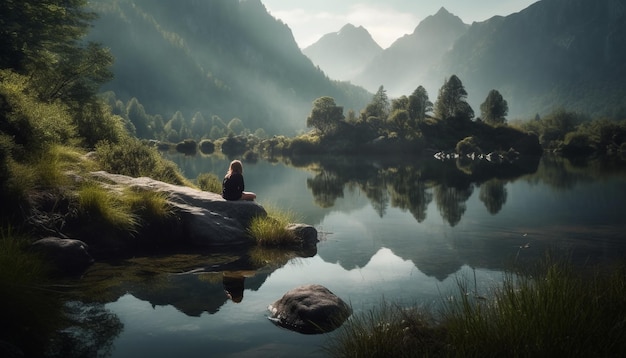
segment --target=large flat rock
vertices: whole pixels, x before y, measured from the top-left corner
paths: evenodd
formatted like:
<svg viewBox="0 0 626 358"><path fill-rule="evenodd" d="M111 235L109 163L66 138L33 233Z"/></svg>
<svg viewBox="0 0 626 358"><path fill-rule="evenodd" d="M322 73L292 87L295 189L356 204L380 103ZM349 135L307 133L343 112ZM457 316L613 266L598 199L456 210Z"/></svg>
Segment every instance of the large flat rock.
<svg viewBox="0 0 626 358"><path fill-rule="evenodd" d="M221 195L184 186L173 185L146 177L137 178L100 171L91 173L93 177L108 185L113 189L127 187L164 193L179 219L186 242L194 245L205 246L213 246L232 245L249 243L250 239L246 231L250 222L254 217L267 215L265 209L256 202L244 201L225 201Z"/></svg>

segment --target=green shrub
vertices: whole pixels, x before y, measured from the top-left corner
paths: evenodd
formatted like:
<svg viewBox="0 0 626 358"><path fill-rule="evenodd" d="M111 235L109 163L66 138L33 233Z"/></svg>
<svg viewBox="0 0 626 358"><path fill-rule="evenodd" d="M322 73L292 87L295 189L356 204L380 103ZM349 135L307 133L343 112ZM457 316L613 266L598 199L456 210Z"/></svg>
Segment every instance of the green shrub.
<svg viewBox="0 0 626 358"><path fill-rule="evenodd" d="M211 173L202 173L197 177L196 182L197 186L202 190L219 194L221 194L222 190L222 182L215 174Z"/></svg>
<svg viewBox="0 0 626 358"><path fill-rule="evenodd" d="M320 139L318 136L307 135L303 136L299 136L295 138L289 142L288 149L291 154L313 154L318 153L321 151L319 147Z"/></svg>
<svg viewBox="0 0 626 358"><path fill-rule="evenodd" d="M105 141L111 143L118 143L129 136L124 124L124 119L121 117L112 113L109 107L99 101L93 101L85 103L80 107L79 112L74 115L74 123L82 140L84 145L88 148L95 148L98 142Z"/></svg>
<svg viewBox="0 0 626 358"><path fill-rule="evenodd" d="M477 154L482 152L480 148L478 146L474 137L467 137L457 143L456 148L456 153L463 156L469 154L473 153L477 153Z"/></svg>
<svg viewBox="0 0 626 358"><path fill-rule="evenodd" d="M243 154L248 148L248 141L246 137L240 136L229 136L222 142L221 147L222 153L232 156L237 156Z"/></svg>
<svg viewBox="0 0 626 358"><path fill-rule="evenodd" d="M145 176L158 180L178 185L191 185L189 181L181 174L178 168L173 162L166 160L160 156L156 149L143 144L140 140L133 138L126 138L118 143L106 142L99 143L96 147L97 159L102 169L111 173L120 174L135 177L140 177Z"/></svg>
<svg viewBox="0 0 626 358"><path fill-rule="evenodd" d="M176 151L188 155L192 155L196 154L198 146L196 141L192 139L185 139L185 140L176 144Z"/></svg>
<svg viewBox="0 0 626 358"><path fill-rule="evenodd" d="M214 153L215 149L215 145L211 140L205 139L201 141L200 140L199 148L200 146L200 151L204 154L210 154Z"/></svg>
<svg viewBox="0 0 626 358"><path fill-rule="evenodd" d="M72 118L67 107L58 102L49 103L38 100L30 89L30 84L28 78L6 70L0 70L0 97L3 104L0 110L0 115L3 119L0 125L0 131L11 137L15 145L13 154L17 160L42 152L51 144L66 144L76 137L76 129L72 122Z"/></svg>

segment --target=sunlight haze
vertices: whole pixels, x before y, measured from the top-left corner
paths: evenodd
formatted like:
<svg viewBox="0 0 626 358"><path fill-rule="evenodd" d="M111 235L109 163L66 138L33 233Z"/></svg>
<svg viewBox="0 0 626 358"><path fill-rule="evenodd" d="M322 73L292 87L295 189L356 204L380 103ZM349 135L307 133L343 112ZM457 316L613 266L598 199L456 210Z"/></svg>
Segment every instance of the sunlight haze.
<svg viewBox="0 0 626 358"><path fill-rule="evenodd" d="M267 9L273 16L287 24L291 29L300 48L305 48L314 43L325 34L338 31L347 23L366 28L376 42L383 48L387 48L397 39L406 34L411 34L420 21L428 16L433 15L442 7L463 20L467 24L477 21L483 21L497 15L505 16L523 10L537 0L488 0L477 2L472 2L465 0L441 0L437 1L393 0L383 2L371 0L345 0L340 1L330 0L303 1L281 0L261 0Z"/></svg>

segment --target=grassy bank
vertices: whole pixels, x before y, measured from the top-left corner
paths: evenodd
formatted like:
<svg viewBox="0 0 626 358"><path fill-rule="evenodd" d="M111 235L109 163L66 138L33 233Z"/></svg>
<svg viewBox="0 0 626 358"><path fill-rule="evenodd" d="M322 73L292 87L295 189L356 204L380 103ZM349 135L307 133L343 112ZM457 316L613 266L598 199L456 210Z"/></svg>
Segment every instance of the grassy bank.
<svg viewBox="0 0 626 358"><path fill-rule="evenodd" d="M609 273L580 274L568 265L560 263L549 263L534 271L516 274L508 273L500 286L494 288L487 298L468 295L466 284L459 280L459 291L454 300L444 302L443 311L434 313L419 309L407 309L389 304L384 304L379 308L352 318L326 346L326 351L333 357L389 356L400 357L418 356L437 357L615 357L626 355L626 264Z"/></svg>

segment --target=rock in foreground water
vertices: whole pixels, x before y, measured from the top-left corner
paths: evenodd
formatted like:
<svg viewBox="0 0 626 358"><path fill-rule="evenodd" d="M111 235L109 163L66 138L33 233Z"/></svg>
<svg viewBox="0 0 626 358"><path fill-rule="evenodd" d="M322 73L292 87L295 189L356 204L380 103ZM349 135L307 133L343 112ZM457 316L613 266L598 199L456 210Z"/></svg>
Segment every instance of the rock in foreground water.
<svg viewBox="0 0 626 358"><path fill-rule="evenodd" d="M341 326L346 319L351 315L352 311L350 306L324 286L313 284L298 287L289 291L280 299L269 306L270 315L269 319L277 325L294 331L306 334L315 334L329 332Z"/></svg>

